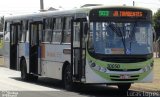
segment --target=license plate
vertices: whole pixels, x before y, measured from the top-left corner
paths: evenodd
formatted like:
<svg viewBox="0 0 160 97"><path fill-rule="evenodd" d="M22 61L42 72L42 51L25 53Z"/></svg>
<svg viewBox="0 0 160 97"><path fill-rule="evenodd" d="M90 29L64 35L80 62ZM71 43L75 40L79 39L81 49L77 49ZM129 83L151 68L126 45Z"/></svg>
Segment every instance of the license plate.
<svg viewBox="0 0 160 97"><path fill-rule="evenodd" d="M128 75L120 75L120 79L129 79L131 77Z"/></svg>

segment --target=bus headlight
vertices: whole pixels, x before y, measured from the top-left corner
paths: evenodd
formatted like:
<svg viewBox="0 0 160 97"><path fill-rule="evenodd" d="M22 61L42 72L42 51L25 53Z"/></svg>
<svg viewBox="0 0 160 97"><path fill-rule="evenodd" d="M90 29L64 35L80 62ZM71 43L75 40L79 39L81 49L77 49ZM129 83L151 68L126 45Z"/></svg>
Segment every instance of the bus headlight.
<svg viewBox="0 0 160 97"><path fill-rule="evenodd" d="M152 69L152 64L149 65L143 68L143 72L147 72Z"/></svg>
<svg viewBox="0 0 160 97"><path fill-rule="evenodd" d="M97 65L95 63L90 63L92 64L89 66L94 67Z"/></svg>
<svg viewBox="0 0 160 97"><path fill-rule="evenodd" d="M90 67L95 70L98 71L106 73L107 72L107 68L99 66L100 65L95 65L97 64L93 62L89 62Z"/></svg>
<svg viewBox="0 0 160 97"><path fill-rule="evenodd" d="M100 71L105 73L107 70L107 68L101 67Z"/></svg>
<svg viewBox="0 0 160 97"><path fill-rule="evenodd" d="M148 71L148 67L147 65L144 69L143 67L143 72L147 72Z"/></svg>

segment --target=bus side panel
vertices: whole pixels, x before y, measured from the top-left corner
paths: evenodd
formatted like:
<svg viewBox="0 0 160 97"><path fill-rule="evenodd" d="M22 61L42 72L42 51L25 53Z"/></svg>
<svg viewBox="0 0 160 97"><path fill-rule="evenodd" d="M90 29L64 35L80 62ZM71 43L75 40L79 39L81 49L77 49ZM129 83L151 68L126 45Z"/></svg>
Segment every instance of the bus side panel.
<svg viewBox="0 0 160 97"><path fill-rule="evenodd" d="M10 62L10 42L4 42L4 63L5 67L10 68L10 64L9 66Z"/></svg>
<svg viewBox="0 0 160 97"><path fill-rule="evenodd" d="M59 62L54 62L50 61L42 60L42 69L43 67L42 72L42 76L43 76L51 78L60 79L61 81L62 77L62 71L63 63Z"/></svg>
<svg viewBox="0 0 160 97"><path fill-rule="evenodd" d="M70 49L70 45L63 45L55 44L57 45L51 44L42 44L41 47L41 54L42 62L41 60L42 66L42 76L44 76L57 79L62 79L62 70L64 62L66 61L70 62L71 58L71 54L64 54L64 49Z"/></svg>

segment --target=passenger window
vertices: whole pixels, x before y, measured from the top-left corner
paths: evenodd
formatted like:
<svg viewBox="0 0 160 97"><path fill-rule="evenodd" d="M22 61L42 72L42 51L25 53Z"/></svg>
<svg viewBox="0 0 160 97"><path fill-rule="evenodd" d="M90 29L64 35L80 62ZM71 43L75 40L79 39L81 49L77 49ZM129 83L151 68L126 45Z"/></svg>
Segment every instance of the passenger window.
<svg viewBox="0 0 160 97"><path fill-rule="evenodd" d="M10 22L5 22L5 34L4 32L5 41L10 41Z"/></svg>
<svg viewBox="0 0 160 97"><path fill-rule="evenodd" d="M64 30L63 39L63 43L71 43L71 17L66 17L68 18L65 18L63 25L64 23Z"/></svg>
<svg viewBox="0 0 160 97"><path fill-rule="evenodd" d="M23 21L22 24L22 29L21 42L25 42L26 40L26 36L28 28L28 21Z"/></svg>
<svg viewBox="0 0 160 97"><path fill-rule="evenodd" d="M21 41L22 33L21 25L17 25L18 28L17 29L18 33L17 31L18 35L18 41Z"/></svg>
<svg viewBox="0 0 160 97"><path fill-rule="evenodd" d="M54 26L53 34L52 38L52 42L55 42L60 43L62 38L62 24L63 26L62 18L56 18L56 20Z"/></svg>
<svg viewBox="0 0 160 97"><path fill-rule="evenodd" d="M31 43L32 45L36 45L38 40L37 39L37 35L38 27L37 26L32 24L31 27L31 40L32 38Z"/></svg>
<svg viewBox="0 0 160 97"><path fill-rule="evenodd" d="M51 40L53 29L53 19L52 18L49 18L45 19L45 28L43 36L44 34L43 38L44 36L43 41L46 42L51 42Z"/></svg>
<svg viewBox="0 0 160 97"><path fill-rule="evenodd" d="M17 32L16 34L17 30L16 32L16 26L12 26L11 30L12 28L11 33L11 44L16 44L16 41L17 37L16 39L17 34L16 36Z"/></svg>

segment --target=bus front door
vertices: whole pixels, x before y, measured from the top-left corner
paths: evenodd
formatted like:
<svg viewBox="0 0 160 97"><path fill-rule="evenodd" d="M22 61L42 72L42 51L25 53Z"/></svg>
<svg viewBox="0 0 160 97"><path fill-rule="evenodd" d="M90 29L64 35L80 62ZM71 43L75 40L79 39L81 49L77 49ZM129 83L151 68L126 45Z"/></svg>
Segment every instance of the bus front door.
<svg viewBox="0 0 160 97"><path fill-rule="evenodd" d="M79 20L80 21L75 21L77 20L73 21L72 22L72 44L71 42L72 46L71 44L72 52L72 59L71 61L73 65L73 70L72 68L73 72L73 75L75 80L77 81L81 81L82 77L83 79L84 73L84 54L83 54L85 51L84 42L85 44L84 39L83 28L84 22Z"/></svg>
<svg viewBox="0 0 160 97"><path fill-rule="evenodd" d="M30 57L29 60L29 67L30 73L39 74L41 74L41 65L40 50L40 44L41 34L43 26L41 22L33 22L35 23L30 23L30 31L29 38L30 36L29 41L30 45L30 49L29 52L30 50L29 57Z"/></svg>

